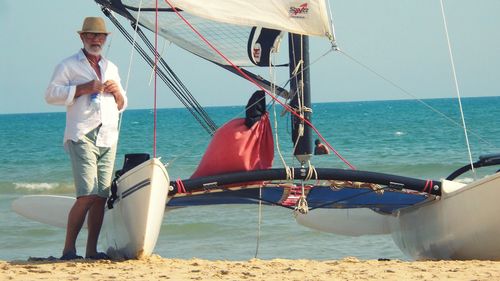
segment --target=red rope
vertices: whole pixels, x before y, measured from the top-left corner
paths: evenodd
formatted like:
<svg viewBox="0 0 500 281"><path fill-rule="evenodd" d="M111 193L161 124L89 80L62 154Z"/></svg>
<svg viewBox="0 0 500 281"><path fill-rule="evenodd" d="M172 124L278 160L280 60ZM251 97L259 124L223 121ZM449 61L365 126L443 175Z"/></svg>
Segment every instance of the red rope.
<svg viewBox="0 0 500 281"><path fill-rule="evenodd" d="M426 180L426 183L422 191L425 192L426 192L427 188L429 184L429 180Z"/></svg>
<svg viewBox="0 0 500 281"><path fill-rule="evenodd" d="M427 193L431 193L433 185L433 181L431 180L427 180L423 190L422 191Z"/></svg>
<svg viewBox="0 0 500 281"><path fill-rule="evenodd" d="M158 0L156 0L155 24L155 53L154 74L154 118L153 139L153 157L157 158L156 157L156 151L157 143L156 145L157 133L157 76L158 50L157 46L158 40Z"/></svg>
<svg viewBox="0 0 500 281"><path fill-rule="evenodd" d="M187 21L169 1L170 0L164 0L172 9L189 27L194 32L213 50L235 69L244 77L266 93L268 95L292 114L296 116L314 130L318 136L334 153L341 160L352 169L355 170L356 168L352 165L335 150L310 121L301 116L297 113L289 106L279 100L270 93L253 79L245 73L237 66L233 63L213 45Z"/></svg>
<svg viewBox="0 0 500 281"><path fill-rule="evenodd" d="M183 183L181 179L180 178L176 180L177 189L177 193L181 194L182 193L187 193L187 192Z"/></svg>

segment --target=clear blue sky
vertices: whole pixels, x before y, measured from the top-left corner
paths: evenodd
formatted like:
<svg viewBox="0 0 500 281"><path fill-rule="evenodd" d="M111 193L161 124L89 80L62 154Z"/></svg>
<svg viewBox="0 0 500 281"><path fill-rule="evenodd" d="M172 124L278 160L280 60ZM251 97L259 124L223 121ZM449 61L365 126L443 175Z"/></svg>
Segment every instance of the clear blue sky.
<svg viewBox="0 0 500 281"><path fill-rule="evenodd" d="M331 0L338 43L344 51L396 83L419 98L448 97L455 96L439 0ZM2 37L0 57L0 114L9 113L64 111L64 107L59 107L46 104L43 96L55 65L62 59L76 52L82 46L76 31L80 29L84 16L102 16L100 9L92 0L53 0L49 1L29 0L22 1L0 0L0 33ZM463 97L500 95L500 0L444 0L461 93ZM359 66L340 53L332 53L311 67L312 77L313 102L395 99L406 99L410 97ZM251 84L189 54L174 47L169 47L166 54L168 60L203 106L246 104L247 97L256 89ZM150 70L136 54L132 67L128 91L130 108L151 108L153 87L149 84ZM130 46L108 20L108 27L113 33L108 57L120 67L122 79L126 77L130 55ZM160 86L159 107L180 107L181 105L165 86ZM328 49L328 43L313 38L312 61Z"/></svg>

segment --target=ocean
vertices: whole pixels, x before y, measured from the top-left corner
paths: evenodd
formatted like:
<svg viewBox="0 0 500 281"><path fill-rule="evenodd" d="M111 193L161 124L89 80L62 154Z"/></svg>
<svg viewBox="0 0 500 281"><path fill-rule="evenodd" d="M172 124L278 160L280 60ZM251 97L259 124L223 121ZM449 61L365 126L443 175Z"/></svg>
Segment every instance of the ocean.
<svg viewBox="0 0 500 281"><path fill-rule="evenodd" d="M431 99L422 102L411 100L331 103L313 104L313 123L338 152L358 169L389 173L422 178L442 179L469 161L457 99ZM402 254L388 235L349 237L316 231L297 224L290 210L274 206L264 206L260 211L258 205L216 205L172 210L166 213L155 253L165 258L194 258L234 260L285 258L300 259L336 259L351 256L361 259L410 259ZM65 113L0 114L0 156L0 260L24 260L30 257L60 256L66 230L25 219L10 210L12 201L24 195L37 194L73 195L72 177L68 156L64 151L62 142L65 120ZM195 170L210 140L209 136L185 109L160 109L157 113L157 153L167 165L171 179L186 178ZM500 97L466 98L462 100L471 149L474 161L481 155L500 152L500 136L497 119L500 114ZM152 154L153 148L153 110L128 110L123 114L119 145L115 168L122 167L124 154L144 152ZM290 154L292 148L288 118L279 117L278 130L280 149L289 165L299 165ZM207 107L209 114L219 126L232 118L244 116L244 107ZM332 154L327 156L313 156L312 162L315 167L348 168ZM84 253L86 230L80 234L77 246L79 253ZM275 166L281 165L276 153ZM471 180L473 175L467 175L464 180ZM276 108L278 117L282 109ZM270 106L271 118L275 118ZM259 212L263 218L259 223ZM484 173L493 172L487 169Z"/></svg>

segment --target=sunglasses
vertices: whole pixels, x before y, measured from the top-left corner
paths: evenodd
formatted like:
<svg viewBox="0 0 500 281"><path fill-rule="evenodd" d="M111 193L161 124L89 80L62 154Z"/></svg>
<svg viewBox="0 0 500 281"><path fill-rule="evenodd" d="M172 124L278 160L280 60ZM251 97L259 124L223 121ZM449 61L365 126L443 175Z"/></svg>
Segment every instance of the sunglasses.
<svg viewBox="0 0 500 281"><path fill-rule="evenodd" d="M107 36L107 34L103 33L83 33L83 36L87 39L99 39L101 40L106 38Z"/></svg>

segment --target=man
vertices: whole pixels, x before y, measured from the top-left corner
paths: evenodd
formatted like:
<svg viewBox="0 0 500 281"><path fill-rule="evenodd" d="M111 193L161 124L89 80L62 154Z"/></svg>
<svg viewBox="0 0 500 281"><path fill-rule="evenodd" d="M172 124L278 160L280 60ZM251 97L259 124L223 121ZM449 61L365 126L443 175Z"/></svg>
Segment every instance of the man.
<svg viewBox="0 0 500 281"><path fill-rule="evenodd" d="M77 255L75 242L88 213L88 236L85 257L92 259L103 259L108 258L106 254L97 252L97 243L102 224L104 213L104 208L111 184L118 137L118 126L119 112L123 111L128 103L125 93L120 83L118 68L111 62L101 55L108 33L103 19L98 17L86 17L83 23L82 30L78 32L84 47L71 57L65 59L56 67L51 81L45 93L45 98L48 104L66 105L66 124L64 138L64 148L70 154L77 199L69 213L65 243L61 259L66 260L83 258ZM95 98L97 98L97 107L92 107Z"/></svg>
<svg viewBox="0 0 500 281"><path fill-rule="evenodd" d="M329 150L324 144L323 145L319 139L316 139L315 142L314 155L318 155L329 154Z"/></svg>

